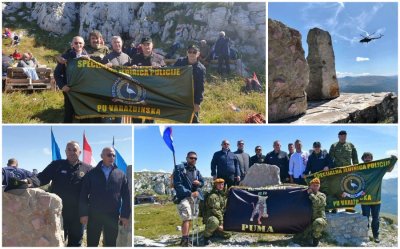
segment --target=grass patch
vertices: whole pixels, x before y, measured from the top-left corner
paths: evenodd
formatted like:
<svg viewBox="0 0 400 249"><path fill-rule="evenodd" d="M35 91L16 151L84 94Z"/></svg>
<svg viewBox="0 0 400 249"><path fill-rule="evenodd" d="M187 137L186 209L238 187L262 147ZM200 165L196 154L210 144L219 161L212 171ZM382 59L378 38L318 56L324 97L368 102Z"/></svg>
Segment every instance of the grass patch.
<svg viewBox="0 0 400 249"><path fill-rule="evenodd" d="M172 203L169 203L165 205L139 205L134 207L134 234L138 236L143 236L147 238L154 239L158 239L162 235L175 235L180 236L182 232L176 230L176 226L181 226L182 222L179 217L177 212L176 205ZM199 218L199 222L202 226L202 223Z"/></svg>

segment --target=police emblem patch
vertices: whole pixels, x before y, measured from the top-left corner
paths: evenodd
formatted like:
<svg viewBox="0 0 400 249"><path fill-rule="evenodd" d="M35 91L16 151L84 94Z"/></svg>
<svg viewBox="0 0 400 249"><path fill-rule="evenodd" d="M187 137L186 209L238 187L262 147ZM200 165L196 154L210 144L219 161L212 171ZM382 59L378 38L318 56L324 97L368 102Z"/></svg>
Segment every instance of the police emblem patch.
<svg viewBox="0 0 400 249"><path fill-rule="evenodd" d="M80 173L79 171L79 176L82 177L86 174L82 171Z"/></svg>
<svg viewBox="0 0 400 249"><path fill-rule="evenodd" d="M132 78L129 80L122 78L117 78L112 87L112 97L113 97L112 101L115 102L120 102L126 104L135 104L144 103L144 101L146 97L146 91L142 85L136 80Z"/></svg>
<svg viewBox="0 0 400 249"><path fill-rule="evenodd" d="M343 192L341 197L356 198L365 195L365 182L364 178L357 174L350 174L345 176L344 176L341 181L341 188Z"/></svg>

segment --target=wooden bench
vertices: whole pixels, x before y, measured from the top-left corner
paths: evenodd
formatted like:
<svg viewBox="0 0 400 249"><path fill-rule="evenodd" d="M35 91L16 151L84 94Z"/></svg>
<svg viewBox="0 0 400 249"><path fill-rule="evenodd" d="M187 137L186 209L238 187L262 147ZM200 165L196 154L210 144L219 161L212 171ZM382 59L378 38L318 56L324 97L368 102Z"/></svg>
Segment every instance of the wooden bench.
<svg viewBox="0 0 400 249"><path fill-rule="evenodd" d="M36 70L39 80L33 80L27 77L22 68L16 67L9 67L7 70L7 75L5 81L4 92L18 91L22 91L51 90L55 90L55 82L53 77L51 68L36 68Z"/></svg>

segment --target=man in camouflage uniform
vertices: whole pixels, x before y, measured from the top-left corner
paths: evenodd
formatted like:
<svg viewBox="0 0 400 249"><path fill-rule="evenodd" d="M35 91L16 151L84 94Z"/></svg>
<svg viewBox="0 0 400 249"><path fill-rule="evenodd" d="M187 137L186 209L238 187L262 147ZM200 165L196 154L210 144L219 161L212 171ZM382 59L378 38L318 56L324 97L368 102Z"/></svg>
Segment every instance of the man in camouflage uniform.
<svg viewBox="0 0 400 249"><path fill-rule="evenodd" d="M312 237L312 246L316 247L319 243L319 240L322 235L322 233L327 225L326 215L325 214L326 198L325 193L319 192L320 186L320 180L317 178L313 178L315 179L311 180L309 188L308 187L307 192L312 203L312 224L302 233L295 236L295 240L303 241L304 240L309 241L310 237Z"/></svg>
<svg viewBox="0 0 400 249"><path fill-rule="evenodd" d="M210 237L214 235L220 236L224 238L229 238L231 234L224 232L223 224L223 219L226 206L226 196L224 190L224 179L220 178L214 179L214 186L208 197L205 201L205 213L203 217L203 222L206 226L205 225L204 238L204 245L207 245L212 242L210 241Z"/></svg>
<svg viewBox="0 0 400 249"><path fill-rule="evenodd" d="M347 135L346 131L343 130L338 133L339 141L331 145L329 152L329 154L334 163L334 167L338 167L347 166L360 163L358 162L358 158L357 151L353 144L349 142L346 142Z"/></svg>

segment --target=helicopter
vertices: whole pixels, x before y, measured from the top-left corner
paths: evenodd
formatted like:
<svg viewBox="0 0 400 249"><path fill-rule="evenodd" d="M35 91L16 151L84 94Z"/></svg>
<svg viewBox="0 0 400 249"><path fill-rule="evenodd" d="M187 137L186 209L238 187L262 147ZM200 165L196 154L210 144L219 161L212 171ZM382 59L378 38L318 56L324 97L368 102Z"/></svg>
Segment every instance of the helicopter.
<svg viewBox="0 0 400 249"><path fill-rule="evenodd" d="M361 43L367 43L371 41L372 40L379 39L383 37L382 33L381 35L380 33L379 36L375 37L372 36L376 33L374 31L374 33L370 35L364 36L361 34L361 37L364 38L359 41Z"/></svg>

